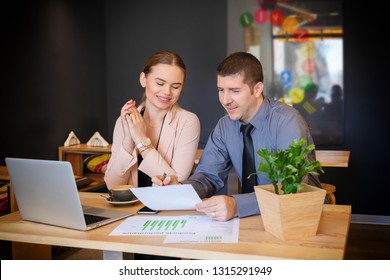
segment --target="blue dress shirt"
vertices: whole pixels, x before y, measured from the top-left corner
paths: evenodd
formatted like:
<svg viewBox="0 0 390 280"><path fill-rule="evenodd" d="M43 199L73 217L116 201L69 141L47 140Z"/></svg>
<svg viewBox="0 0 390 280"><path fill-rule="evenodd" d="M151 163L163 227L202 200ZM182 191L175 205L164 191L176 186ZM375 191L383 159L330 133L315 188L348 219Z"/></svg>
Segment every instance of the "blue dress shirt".
<svg viewBox="0 0 390 280"><path fill-rule="evenodd" d="M198 165L193 175L183 182L193 185L195 189L202 198L209 197L216 194L227 193L228 186L227 181L230 170L234 168L241 182L242 172L243 139L240 128L242 121L231 120L227 114L219 120L216 126L210 135ZM263 102L256 114L250 122L255 127L252 131L251 136L253 140L254 151L265 148L272 152L289 147L294 139L299 139L304 138L308 144L313 144L313 140L306 122L296 109L284 103L264 98ZM244 217L260 213L256 197L254 192L251 193L232 195L235 199L238 211L238 217ZM304 182L320 187L320 183L317 177L310 175ZM261 174L257 174L257 181L259 185L270 184L269 180ZM255 159L256 170L261 159L256 152ZM310 160L315 160L315 152L313 151L310 156Z"/></svg>

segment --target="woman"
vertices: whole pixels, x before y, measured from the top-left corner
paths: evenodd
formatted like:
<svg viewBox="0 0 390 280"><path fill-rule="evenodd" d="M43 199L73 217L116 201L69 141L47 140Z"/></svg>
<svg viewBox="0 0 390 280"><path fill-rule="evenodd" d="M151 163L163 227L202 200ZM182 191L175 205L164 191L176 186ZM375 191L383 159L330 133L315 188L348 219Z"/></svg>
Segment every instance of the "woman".
<svg viewBox="0 0 390 280"><path fill-rule="evenodd" d="M120 116L117 120L114 128L113 137L112 152L105 175L105 180L108 190L117 185L132 185L139 187L152 185L150 178L154 176L175 176L180 180L186 179L191 173L199 141L200 129L200 122L197 116L193 113L183 109L177 103L180 97L186 76L186 67L180 56L170 51L159 51L148 58L140 75L140 84L145 90L141 103L137 109L135 100L130 100L122 107Z"/></svg>

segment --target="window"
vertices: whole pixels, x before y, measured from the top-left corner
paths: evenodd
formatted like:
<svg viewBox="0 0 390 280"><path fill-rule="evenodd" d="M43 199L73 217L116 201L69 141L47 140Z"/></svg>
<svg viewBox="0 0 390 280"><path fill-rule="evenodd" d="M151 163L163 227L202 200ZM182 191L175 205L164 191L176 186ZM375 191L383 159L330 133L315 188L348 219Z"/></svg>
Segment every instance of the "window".
<svg viewBox="0 0 390 280"><path fill-rule="evenodd" d="M342 144L344 140L344 113L343 50L342 7L341 1L290 1L286 0L276 1L253 1L249 0L243 1L230 0L228 7L228 52L246 50L259 58L263 65L265 74L265 88L264 93L271 98L283 101L298 109L308 123L316 145L325 145ZM236 42L241 41L241 45Z"/></svg>

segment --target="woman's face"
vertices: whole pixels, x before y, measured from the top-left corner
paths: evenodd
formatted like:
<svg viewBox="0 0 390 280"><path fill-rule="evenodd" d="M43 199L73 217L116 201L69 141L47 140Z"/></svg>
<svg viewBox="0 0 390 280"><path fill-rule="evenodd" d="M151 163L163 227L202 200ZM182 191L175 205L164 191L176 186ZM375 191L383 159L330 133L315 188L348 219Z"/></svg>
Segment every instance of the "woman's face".
<svg viewBox="0 0 390 280"><path fill-rule="evenodd" d="M161 64L157 64L151 68L150 74L146 75L142 72L140 76L140 83L145 89L146 98L148 102L161 109L168 109L177 102L180 96L183 87L184 81L184 72L180 67L173 65Z"/></svg>

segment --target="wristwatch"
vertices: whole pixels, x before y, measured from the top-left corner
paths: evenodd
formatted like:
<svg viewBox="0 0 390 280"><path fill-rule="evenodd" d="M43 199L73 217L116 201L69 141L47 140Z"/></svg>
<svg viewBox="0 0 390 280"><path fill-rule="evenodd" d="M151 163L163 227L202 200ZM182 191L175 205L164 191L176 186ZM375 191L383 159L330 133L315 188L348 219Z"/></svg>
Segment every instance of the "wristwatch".
<svg viewBox="0 0 390 280"><path fill-rule="evenodd" d="M136 143L136 148L139 150L143 149L141 148L146 148L150 146L151 145L151 141L150 138L146 137L141 138L141 140L137 145Z"/></svg>

